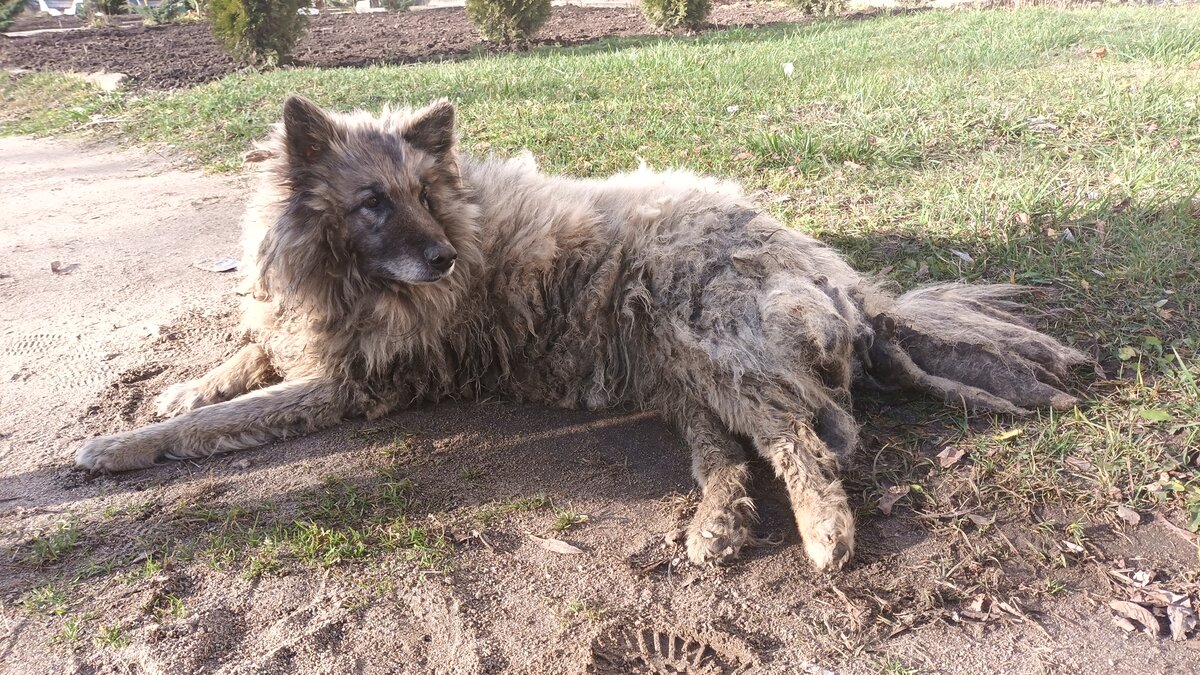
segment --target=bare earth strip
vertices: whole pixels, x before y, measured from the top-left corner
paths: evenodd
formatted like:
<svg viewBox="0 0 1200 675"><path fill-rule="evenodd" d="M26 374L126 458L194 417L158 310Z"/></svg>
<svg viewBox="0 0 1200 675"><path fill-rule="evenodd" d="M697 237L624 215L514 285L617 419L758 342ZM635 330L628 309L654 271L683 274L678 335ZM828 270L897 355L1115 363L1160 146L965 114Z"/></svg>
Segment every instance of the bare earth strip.
<svg viewBox="0 0 1200 675"><path fill-rule="evenodd" d="M199 259L235 256L245 178L204 176L158 156L69 142L0 138L0 672L331 672L492 673L675 672L874 672L903 666L952 673L1006 672L1181 673L1200 669L1195 642L1174 643L1128 634L1110 623L1103 565L1081 565L1068 572L1069 593L1022 609L1030 618L955 625L951 609L931 611L920 600L937 589L914 573L945 553L949 542L905 517L867 519L862 526L863 552L848 574L826 578L808 570L782 495L763 473L760 534L783 542L754 548L737 564L722 570L692 568L663 535L681 526L694 499L687 455L663 426L644 416L557 412L499 402L451 404L416 410L202 463L178 463L118 476L88 476L70 468L70 454L82 438L148 422L152 397L166 385L209 368L237 347L235 277L194 268ZM1104 541L1110 558L1138 555L1186 561L1189 548L1153 525L1138 528L1135 541ZM335 544L368 521L409 538L385 547L376 533L363 549ZM303 554L295 523L320 524L320 554ZM854 633L856 619L882 615L899 623ZM581 553L555 553L532 536L566 540ZM403 498L380 507L389 486L403 490Z"/></svg>

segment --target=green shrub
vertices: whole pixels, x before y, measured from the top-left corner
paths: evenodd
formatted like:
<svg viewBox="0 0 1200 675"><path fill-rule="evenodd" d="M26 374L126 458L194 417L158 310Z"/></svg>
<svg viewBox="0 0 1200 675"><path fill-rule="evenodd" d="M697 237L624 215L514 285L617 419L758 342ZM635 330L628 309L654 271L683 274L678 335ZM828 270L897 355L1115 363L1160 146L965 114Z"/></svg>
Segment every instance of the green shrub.
<svg viewBox="0 0 1200 675"><path fill-rule="evenodd" d="M466 10L469 18L484 39L503 44L529 40L549 18L551 10L550 0L466 0Z"/></svg>
<svg viewBox="0 0 1200 675"><path fill-rule="evenodd" d="M408 9L413 4L413 0L380 0L381 6L390 11L403 11Z"/></svg>
<svg viewBox="0 0 1200 675"><path fill-rule="evenodd" d="M6 31L24 9L24 0L0 0L0 32Z"/></svg>
<svg viewBox="0 0 1200 675"><path fill-rule="evenodd" d="M92 10L107 16L112 16L129 13L129 8L127 0L91 0Z"/></svg>
<svg viewBox="0 0 1200 675"><path fill-rule="evenodd" d="M846 0L788 0L788 4L801 10L808 14L814 15L818 14L829 15L837 14L843 11L846 6Z"/></svg>
<svg viewBox="0 0 1200 675"><path fill-rule="evenodd" d="M703 24L711 10L711 0L642 0L642 10L644 15L650 23L662 29L689 28L696 28Z"/></svg>
<svg viewBox="0 0 1200 675"><path fill-rule="evenodd" d="M175 22L188 11L189 7L184 0L163 0L156 8L148 5L135 5L134 10L142 16L146 25L165 25Z"/></svg>
<svg viewBox="0 0 1200 675"><path fill-rule="evenodd" d="M309 6L309 0L212 0L209 4L209 15L213 31L217 39L231 56L245 64L270 67L285 63L307 24L307 16L299 14L298 9Z"/></svg>

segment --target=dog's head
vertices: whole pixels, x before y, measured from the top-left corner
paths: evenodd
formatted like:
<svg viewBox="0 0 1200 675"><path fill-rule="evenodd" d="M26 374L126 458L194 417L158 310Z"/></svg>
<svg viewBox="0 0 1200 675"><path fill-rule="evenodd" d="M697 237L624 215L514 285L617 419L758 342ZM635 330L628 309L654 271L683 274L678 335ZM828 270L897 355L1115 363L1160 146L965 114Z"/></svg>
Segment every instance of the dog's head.
<svg viewBox="0 0 1200 675"><path fill-rule="evenodd" d="M379 116L329 113L302 97L290 96L284 106L282 133L284 182L291 193L288 206L292 222L324 230L321 236L338 240L330 244L336 249L343 248L353 273L363 278L411 285L438 282L453 273L459 253L453 240L461 229L455 209L462 191L454 149L454 106L444 99L412 112L386 112Z"/></svg>

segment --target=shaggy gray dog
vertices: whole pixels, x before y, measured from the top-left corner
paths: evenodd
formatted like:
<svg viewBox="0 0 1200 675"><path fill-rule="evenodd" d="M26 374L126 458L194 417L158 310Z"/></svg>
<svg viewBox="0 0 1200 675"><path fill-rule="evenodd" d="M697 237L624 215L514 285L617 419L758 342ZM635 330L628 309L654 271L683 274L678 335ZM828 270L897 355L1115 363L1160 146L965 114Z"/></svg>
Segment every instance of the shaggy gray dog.
<svg viewBox="0 0 1200 675"><path fill-rule="evenodd" d="M89 469L125 470L149 466L159 460L210 456L328 427L349 416L377 417L416 402L493 395L569 408L635 407L657 411L677 427L694 453L693 470L704 496L686 537L689 556L699 562L731 558L749 539L754 504L747 492L747 448L766 458L786 485L807 555L818 569L837 569L851 557L855 524L837 471L856 446L857 428L851 414L851 389L920 390L958 406L1016 414L1038 407L1070 408L1075 402L1063 383L1085 356L1028 327L1015 313L1013 286L940 286L893 297L853 270L831 249L759 212L735 185L683 172L638 171L596 181L544 175L530 160L474 159L455 151L453 106L443 100L418 110L335 114L292 96L268 145L272 155L246 220L246 326L252 339L236 356L199 379L173 386L158 401L164 421L134 431L93 439L78 451L76 462Z"/></svg>

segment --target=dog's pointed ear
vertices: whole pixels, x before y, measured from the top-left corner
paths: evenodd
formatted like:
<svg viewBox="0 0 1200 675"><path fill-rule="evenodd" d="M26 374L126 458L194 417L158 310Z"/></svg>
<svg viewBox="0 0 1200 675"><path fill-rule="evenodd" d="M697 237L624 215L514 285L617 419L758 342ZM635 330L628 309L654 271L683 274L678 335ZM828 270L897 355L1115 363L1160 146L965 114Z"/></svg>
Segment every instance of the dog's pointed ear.
<svg viewBox="0 0 1200 675"><path fill-rule="evenodd" d="M327 113L314 103L298 95L290 95L284 105L283 122L289 161L296 165L312 165L319 161L327 152L337 133L336 126Z"/></svg>
<svg viewBox="0 0 1200 675"><path fill-rule="evenodd" d="M442 98L413 113L403 134L404 139L414 146L439 157L446 155L454 146L454 134L455 112L453 104L449 100Z"/></svg>

